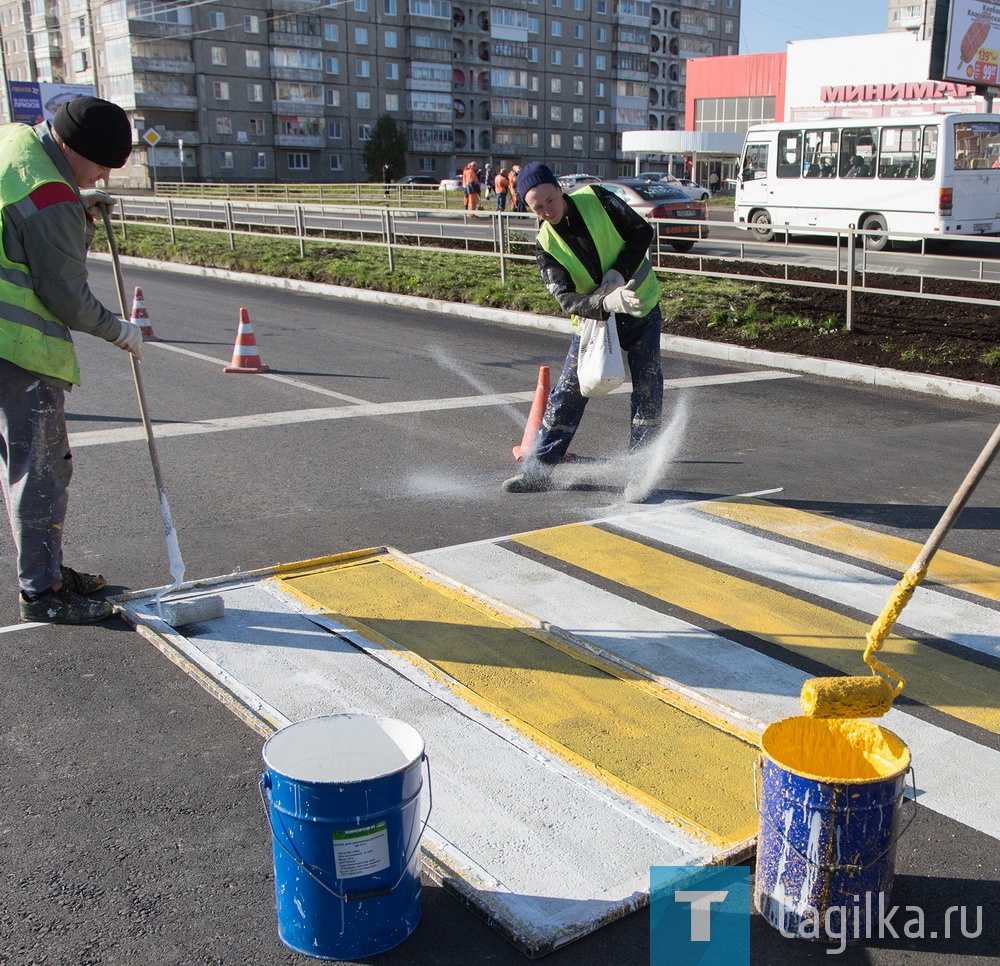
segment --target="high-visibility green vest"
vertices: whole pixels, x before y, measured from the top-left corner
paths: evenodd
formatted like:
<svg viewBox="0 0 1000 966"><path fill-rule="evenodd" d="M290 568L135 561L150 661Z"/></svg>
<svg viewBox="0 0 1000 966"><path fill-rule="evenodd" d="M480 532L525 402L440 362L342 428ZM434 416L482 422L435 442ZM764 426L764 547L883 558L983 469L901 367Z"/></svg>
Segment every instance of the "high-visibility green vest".
<svg viewBox="0 0 1000 966"><path fill-rule="evenodd" d="M600 199L589 185L573 192L572 198L589 231L600 260L602 275L612 268L626 244L625 240L617 230ZM544 251L556 259L570 274L578 293L586 294L594 290L598 285L573 251L551 224L544 222L538 234L538 241ZM643 314L647 314L659 303L662 289L649 260L645 258L634 276L641 281L636 290L642 301Z"/></svg>
<svg viewBox="0 0 1000 966"><path fill-rule="evenodd" d="M70 331L34 293L28 266L11 261L6 255L0 230L0 356L26 370L74 384L80 385L80 370ZM0 207L4 212L8 207L24 200L43 184L56 183L72 188L46 153L38 137L29 125L14 123L0 126ZM65 192L57 192L58 200L65 201Z"/></svg>

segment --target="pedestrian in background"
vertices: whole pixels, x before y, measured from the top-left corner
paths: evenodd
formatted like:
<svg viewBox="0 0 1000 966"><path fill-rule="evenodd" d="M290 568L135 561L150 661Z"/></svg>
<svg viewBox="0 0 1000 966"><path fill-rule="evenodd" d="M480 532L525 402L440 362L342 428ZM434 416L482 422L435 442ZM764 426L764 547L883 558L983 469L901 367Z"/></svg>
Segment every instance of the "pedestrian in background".
<svg viewBox="0 0 1000 966"><path fill-rule="evenodd" d="M387 163L383 163L382 170L384 189L384 195L387 199L389 196L391 179L390 174L390 165Z"/></svg>
<svg viewBox="0 0 1000 966"><path fill-rule="evenodd" d="M64 394L81 380L71 330L97 336L141 358L141 328L102 305L89 288L85 258L96 229L92 206L115 203L112 197L94 186L126 163L131 152L133 132L128 116L118 105L93 97L82 97L60 106L53 120L33 127L16 123L0 127L0 212L2 247L0 298L0 469L2 486L17 552L20 616L26 621L87 625L108 618L114 612L107 601L90 598L107 584L103 576L78 572L63 565L62 538L72 465L64 412ZM113 510L120 495L111 479L107 493L90 495Z"/></svg>
<svg viewBox="0 0 1000 966"><path fill-rule="evenodd" d="M653 484L639 468L639 451L654 439L660 427L663 391L663 374L660 353L661 314L659 307L661 288L647 254L654 237L654 228L616 195L596 184L586 186L566 196L552 171L540 162L528 163L517 177L518 194L542 223L536 239L536 260L546 288L577 326L578 318L602 320L614 316L622 349L626 352L632 381L629 479L624 490L625 501L638 503L647 501ZM577 370L580 336L573 336L560 378L552 390L532 451L525 459L522 472L504 481L502 488L511 494L552 490L552 470L565 458L588 401L581 393Z"/></svg>
<svg viewBox="0 0 1000 966"><path fill-rule="evenodd" d="M502 167L496 176L494 183L494 187L496 192L496 211L501 212L506 210L509 186L509 179L505 170Z"/></svg>
<svg viewBox="0 0 1000 966"><path fill-rule="evenodd" d="M462 178L465 195L466 210L469 217L476 217L475 212L479 208L481 189L481 185L479 168L477 162L471 162L464 168Z"/></svg>
<svg viewBox="0 0 1000 966"><path fill-rule="evenodd" d="M517 187L517 181L520 171L522 170L520 165L514 164L511 169L509 179L509 191L512 211L520 213L525 213L527 209L523 198Z"/></svg>

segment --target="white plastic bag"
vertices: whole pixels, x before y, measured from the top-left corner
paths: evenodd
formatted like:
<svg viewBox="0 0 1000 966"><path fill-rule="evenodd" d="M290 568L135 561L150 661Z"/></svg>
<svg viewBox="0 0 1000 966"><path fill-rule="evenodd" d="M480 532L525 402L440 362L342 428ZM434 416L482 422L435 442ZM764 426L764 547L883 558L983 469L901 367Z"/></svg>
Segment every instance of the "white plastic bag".
<svg viewBox="0 0 1000 966"><path fill-rule="evenodd" d="M622 385L625 380L625 370L614 316L602 322L595 320L581 320L581 340L578 361L578 376L582 396L594 397L606 394Z"/></svg>

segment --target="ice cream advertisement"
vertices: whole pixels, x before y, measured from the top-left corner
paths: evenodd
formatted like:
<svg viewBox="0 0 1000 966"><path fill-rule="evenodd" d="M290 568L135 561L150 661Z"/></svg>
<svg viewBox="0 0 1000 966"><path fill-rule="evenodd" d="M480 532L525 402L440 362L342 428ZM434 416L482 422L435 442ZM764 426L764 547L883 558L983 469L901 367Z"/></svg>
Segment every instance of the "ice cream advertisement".
<svg viewBox="0 0 1000 966"><path fill-rule="evenodd" d="M944 79L959 83L992 86L998 86L998 66L1000 62L1000 3L992 0L953 0L950 13L947 47L944 69Z"/></svg>

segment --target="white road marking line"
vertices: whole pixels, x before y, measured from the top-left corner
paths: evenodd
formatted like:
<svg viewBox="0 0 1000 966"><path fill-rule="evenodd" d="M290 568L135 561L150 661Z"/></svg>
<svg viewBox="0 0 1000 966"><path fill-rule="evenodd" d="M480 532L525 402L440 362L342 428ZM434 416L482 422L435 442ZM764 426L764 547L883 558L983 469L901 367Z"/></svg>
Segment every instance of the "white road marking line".
<svg viewBox="0 0 1000 966"><path fill-rule="evenodd" d="M52 625L45 622L25 622L0 628L0 633L7 633L21 630L38 628Z"/></svg>
<svg viewBox="0 0 1000 966"><path fill-rule="evenodd" d="M351 406L293 410L175 423L156 424L154 428L157 438L187 436L339 419L412 414L466 408L498 406L533 401L533 391L437 399L401 401L386 403L361 403ZM780 371L768 371L739 374L728 374L665 381L664 389L689 388L770 379L796 378L794 374ZM70 433L70 443L73 448L145 440L145 432L141 426L125 428ZM266 374L254 378L267 378ZM305 388L316 389L303 384Z"/></svg>

